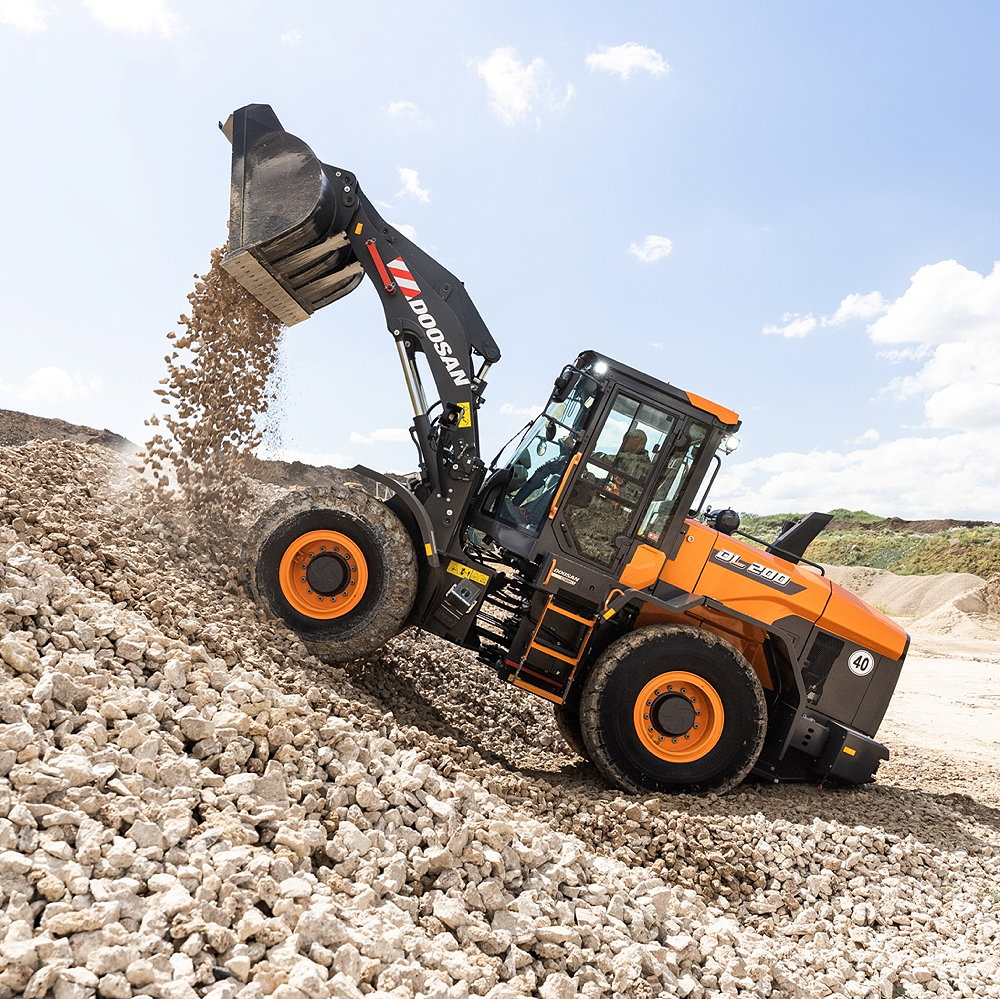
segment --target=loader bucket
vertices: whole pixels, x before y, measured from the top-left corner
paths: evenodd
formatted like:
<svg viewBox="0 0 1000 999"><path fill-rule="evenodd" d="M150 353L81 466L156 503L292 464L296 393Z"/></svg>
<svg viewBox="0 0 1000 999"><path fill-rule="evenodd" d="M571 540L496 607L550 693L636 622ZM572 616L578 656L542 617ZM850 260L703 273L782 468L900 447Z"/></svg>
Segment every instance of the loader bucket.
<svg viewBox="0 0 1000 999"><path fill-rule="evenodd" d="M364 274L343 230L354 198L343 194L344 180L338 181L336 169L323 164L303 141L284 130L269 105L256 104L239 109L220 127L232 145L232 172L228 251L221 265L262 304L288 326L300 322L320 308L350 293L360 282Z"/></svg>

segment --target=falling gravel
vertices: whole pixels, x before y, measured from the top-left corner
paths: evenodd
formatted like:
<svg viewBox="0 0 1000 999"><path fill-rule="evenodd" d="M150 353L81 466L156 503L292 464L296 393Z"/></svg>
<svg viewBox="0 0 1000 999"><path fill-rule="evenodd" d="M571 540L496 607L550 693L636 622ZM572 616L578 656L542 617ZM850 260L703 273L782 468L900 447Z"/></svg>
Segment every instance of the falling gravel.
<svg viewBox="0 0 1000 999"><path fill-rule="evenodd" d="M166 407L145 473L158 485L155 509L144 472L99 445L52 441L0 449L0 999L10 996L332 999L651 997L1000 996L1000 813L991 804L951 792L948 761L899 754L874 787L837 790L747 785L727 796L633 799L609 789L561 743L545 705L498 680L469 654L434 638L407 631L374 657L335 669L312 658L292 633L248 602L238 584L239 540L264 503L280 492L242 477L236 458L256 445L280 329L249 306L216 267L197 290L165 384ZM221 347L261 351L248 378L258 395L244 396L232 367L214 356ZM218 545L192 526L209 503L230 543ZM998 787L997 773L982 773L983 786Z"/></svg>
<svg viewBox="0 0 1000 999"><path fill-rule="evenodd" d="M151 512L171 503L184 510L207 551L229 546L234 537L230 527L233 516L249 503L250 481L243 473L266 435L268 413L278 391L274 379L283 328L275 317L235 281L221 266L224 248L212 251L210 270L197 279L189 298L190 310L179 318L180 333L167 333L171 352L164 357L167 372L156 392L163 410L146 422L155 430L141 457L156 490L146 500Z"/></svg>

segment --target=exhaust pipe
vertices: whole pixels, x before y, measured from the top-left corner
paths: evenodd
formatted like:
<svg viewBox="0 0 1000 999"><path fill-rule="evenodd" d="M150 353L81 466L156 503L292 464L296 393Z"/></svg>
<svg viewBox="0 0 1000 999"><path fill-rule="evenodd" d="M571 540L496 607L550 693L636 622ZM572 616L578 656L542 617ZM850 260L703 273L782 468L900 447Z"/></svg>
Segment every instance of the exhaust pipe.
<svg viewBox="0 0 1000 999"><path fill-rule="evenodd" d="M294 325L354 290L363 278L363 269L350 246L345 231L357 204L354 176L322 163L302 140L284 130L270 106L253 103L234 112L220 128L232 145L232 163L228 251L222 261L223 268L285 325Z"/></svg>

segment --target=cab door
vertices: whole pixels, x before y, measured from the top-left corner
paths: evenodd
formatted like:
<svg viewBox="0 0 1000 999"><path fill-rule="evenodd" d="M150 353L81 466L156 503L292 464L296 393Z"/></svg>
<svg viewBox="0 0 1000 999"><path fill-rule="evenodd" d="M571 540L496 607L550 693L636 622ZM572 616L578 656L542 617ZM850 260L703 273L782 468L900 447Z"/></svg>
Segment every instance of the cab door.
<svg viewBox="0 0 1000 999"><path fill-rule="evenodd" d="M679 534L696 486L694 478L709 435L708 426L685 415L658 407L620 390L614 400L590 450L581 459L554 514L557 542L564 552L601 566L615 579L641 544L664 550L670 558L675 536Z"/></svg>
<svg viewBox="0 0 1000 999"><path fill-rule="evenodd" d="M558 523L557 537L563 550L613 571L624 557L638 531L645 508L642 502L651 489L665 446L672 442L678 422L676 416L620 391L609 409L602 425L595 433L592 446L578 464L567 494L556 512Z"/></svg>

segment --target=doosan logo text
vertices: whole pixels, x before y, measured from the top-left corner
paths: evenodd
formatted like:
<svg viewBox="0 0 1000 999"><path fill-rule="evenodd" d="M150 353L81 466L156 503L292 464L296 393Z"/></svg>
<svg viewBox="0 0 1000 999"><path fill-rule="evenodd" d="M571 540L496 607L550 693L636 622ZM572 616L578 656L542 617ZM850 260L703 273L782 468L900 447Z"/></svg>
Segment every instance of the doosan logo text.
<svg viewBox="0 0 1000 999"><path fill-rule="evenodd" d="M453 356L453 351L449 343L444 339L444 335L438 327L434 318L429 312L426 303L420 298L408 299L408 304L417 316L420 324L424 329L428 340L434 344L434 349L440 356L457 386L470 385L469 380L465 374L458 359Z"/></svg>
<svg viewBox="0 0 1000 999"><path fill-rule="evenodd" d="M457 387L471 384L459 361L455 356L452 348L445 338L423 299L418 297L421 293L419 286L400 255L388 263L388 268L400 290L406 298L411 309L424 329L428 340L433 344L436 352L441 358Z"/></svg>

